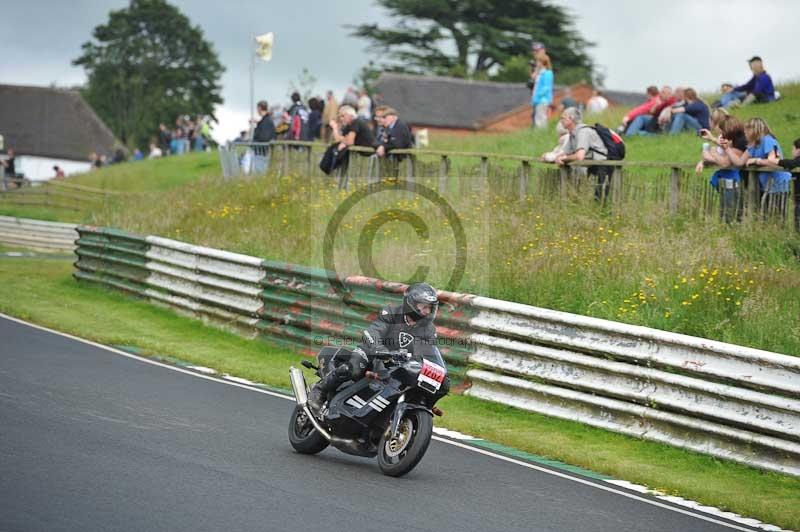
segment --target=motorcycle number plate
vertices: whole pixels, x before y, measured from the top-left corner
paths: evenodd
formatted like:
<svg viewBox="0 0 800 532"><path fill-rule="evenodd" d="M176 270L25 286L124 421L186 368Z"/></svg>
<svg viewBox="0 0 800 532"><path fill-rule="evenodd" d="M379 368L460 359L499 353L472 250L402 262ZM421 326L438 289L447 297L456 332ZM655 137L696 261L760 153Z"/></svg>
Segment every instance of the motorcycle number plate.
<svg viewBox="0 0 800 532"><path fill-rule="evenodd" d="M418 378L418 382L421 387L435 392L439 390L445 378L446 374L445 368L427 360L424 360Z"/></svg>

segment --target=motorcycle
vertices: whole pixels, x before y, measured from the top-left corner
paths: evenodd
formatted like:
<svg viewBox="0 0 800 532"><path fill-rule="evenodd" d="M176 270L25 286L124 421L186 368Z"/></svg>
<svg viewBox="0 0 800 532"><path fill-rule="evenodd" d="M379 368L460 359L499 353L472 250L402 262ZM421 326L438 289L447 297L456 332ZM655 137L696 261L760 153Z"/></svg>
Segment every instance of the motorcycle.
<svg viewBox="0 0 800 532"><path fill-rule="evenodd" d="M330 445L347 454L371 458L376 457L381 471L388 476L399 477L411 471L421 461L432 438L433 416L436 397L447 376L447 370L441 354L436 346L424 343L414 343L412 353L405 349L377 352L370 371L358 382L348 381L338 387L326 407L315 415L308 405L308 391L303 372L294 366L290 368L291 383L297 404L291 416L288 433L290 443L299 454L318 454ZM325 346L317 355L318 367L308 360L302 362L303 366L314 370L321 380L327 360L337 355L349 355L349 350Z"/></svg>

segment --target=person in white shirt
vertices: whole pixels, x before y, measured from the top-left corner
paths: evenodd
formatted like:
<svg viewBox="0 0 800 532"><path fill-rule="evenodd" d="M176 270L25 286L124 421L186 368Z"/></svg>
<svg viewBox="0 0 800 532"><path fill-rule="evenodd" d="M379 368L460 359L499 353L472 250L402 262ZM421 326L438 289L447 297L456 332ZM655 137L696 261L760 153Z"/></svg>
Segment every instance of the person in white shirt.
<svg viewBox="0 0 800 532"><path fill-rule="evenodd" d="M150 146L150 152L148 156L148 159L160 158L164 155L162 151L155 143L151 143Z"/></svg>
<svg viewBox="0 0 800 532"><path fill-rule="evenodd" d="M595 88L593 91L592 97L588 100L586 108L587 114L596 114L600 113L604 111L609 107L609 103L607 99Z"/></svg>

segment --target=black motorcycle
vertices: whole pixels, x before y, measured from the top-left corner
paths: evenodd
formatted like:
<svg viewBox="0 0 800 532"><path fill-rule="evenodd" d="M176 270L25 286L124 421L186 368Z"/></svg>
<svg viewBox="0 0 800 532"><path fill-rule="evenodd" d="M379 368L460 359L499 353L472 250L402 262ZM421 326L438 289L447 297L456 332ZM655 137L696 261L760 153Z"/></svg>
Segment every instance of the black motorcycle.
<svg viewBox="0 0 800 532"><path fill-rule="evenodd" d="M302 371L294 367L290 368L291 381L297 404L291 416L288 432L290 443L298 453L317 454L330 445L348 454L365 457L377 457L379 466L385 475L399 477L411 471L424 456L432 436L434 404L436 397L447 376L447 369L437 346L415 342L412 353L405 350L378 352L367 375L356 382L348 381L339 386L325 408L315 416L308 404L308 391ZM319 367L307 360L301 362L305 367L315 370L320 379L327 361L338 354L349 355L349 350L325 346L317 356Z"/></svg>

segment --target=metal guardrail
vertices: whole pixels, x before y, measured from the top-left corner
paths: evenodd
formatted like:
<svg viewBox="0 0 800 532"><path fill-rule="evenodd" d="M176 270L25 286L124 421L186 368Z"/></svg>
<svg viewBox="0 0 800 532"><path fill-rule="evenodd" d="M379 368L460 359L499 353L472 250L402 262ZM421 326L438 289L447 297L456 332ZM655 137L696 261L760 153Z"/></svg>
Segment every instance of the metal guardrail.
<svg viewBox="0 0 800 532"><path fill-rule="evenodd" d="M468 366L469 395L684 448L765 469L800 476L800 358L467 294L441 292L437 329L447 361L459 367ZM312 354L323 345L353 345L384 304L399 302L405 285L357 276L338 278L342 292L333 289L328 279L334 274L320 269L270 261L160 238L138 236L111 229L80 226L75 277L129 291L210 321Z"/></svg>
<svg viewBox="0 0 800 532"><path fill-rule="evenodd" d="M742 170L745 176L740 189L733 195L720 194L709 185L707 177L693 176L694 163L678 162L614 161L580 161L561 168L531 156L491 153L446 151L421 149L393 150L390 158L377 158L372 148L352 146L348 150L362 156L352 157L349 165L336 173L339 189L348 189L362 180L367 183L379 181L382 177L432 181L441 194L452 183L460 184L467 180L493 180L492 190L526 201L533 197L546 197L565 200L590 190L592 194L597 193L601 201L617 207L626 202L639 203L646 199L663 202L671 215L681 212L694 216L719 217L728 222L746 217L753 219L793 220L792 227L800 233L800 185L795 170L791 191L780 193L762 193L758 184L758 173L780 168L749 167ZM219 149L223 175L229 179L245 174L264 174L271 169L280 175L299 173L308 178L323 178L317 164L326 148L324 144L300 141L274 141L270 143L242 143L230 144ZM611 167L611 173L608 184L598 187L592 176L585 176L588 167ZM257 152L262 163L256 169L251 162ZM642 178L644 172L650 175L649 179Z"/></svg>
<svg viewBox="0 0 800 532"><path fill-rule="evenodd" d="M0 244L16 247L32 249L38 251L70 251L75 249L75 242L78 237L75 224L52 222L4 216L0 216Z"/></svg>

